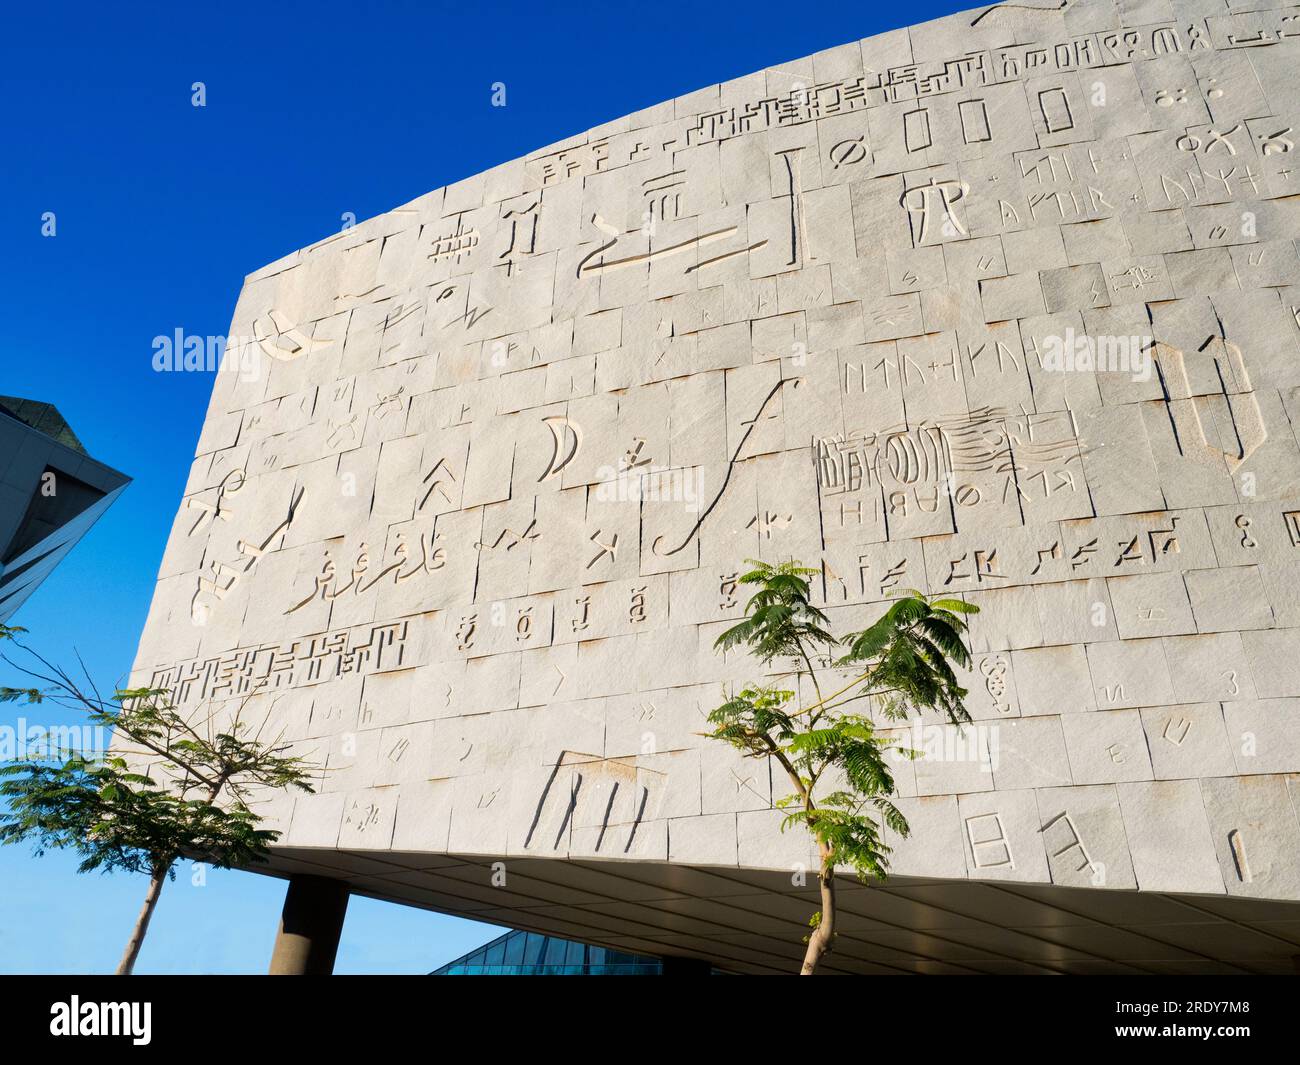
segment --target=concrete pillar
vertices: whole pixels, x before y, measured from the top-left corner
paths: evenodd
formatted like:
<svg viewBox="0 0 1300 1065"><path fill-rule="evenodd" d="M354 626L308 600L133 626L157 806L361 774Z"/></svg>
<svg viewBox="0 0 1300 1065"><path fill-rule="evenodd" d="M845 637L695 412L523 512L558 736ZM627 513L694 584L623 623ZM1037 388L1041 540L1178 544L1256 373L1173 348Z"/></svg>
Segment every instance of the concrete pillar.
<svg viewBox="0 0 1300 1065"><path fill-rule="evenodd" d="M269 970L269 975L328 975L332 973L347 907L349 892L345 882L317 876L293 876L289 882Z"/></svg>

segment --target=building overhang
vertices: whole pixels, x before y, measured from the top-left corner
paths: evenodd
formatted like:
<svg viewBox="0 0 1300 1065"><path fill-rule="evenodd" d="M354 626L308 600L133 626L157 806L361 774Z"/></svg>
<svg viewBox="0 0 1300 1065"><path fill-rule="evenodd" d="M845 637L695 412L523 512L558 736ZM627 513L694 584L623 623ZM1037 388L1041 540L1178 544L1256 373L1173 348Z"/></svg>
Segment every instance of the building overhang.
<svg viewBox="0 0 1300 1065"><path fill-rule="evenodd" d="M836 941L819 970L829 974L1040 974L1287 974L1300 966L1300 903L1222 896L1073 888L1046 884L900 877L865 885L848 876L839 878ZM354 893L498 925L550 934L635 953L702 958L729 972L749 974L797 973L810 917L818 907L816 879L796 887L789 872L634 861L478 857L380 851L277 848L269 865L256 871L285 877L302 873L344 879Z"/></svg>

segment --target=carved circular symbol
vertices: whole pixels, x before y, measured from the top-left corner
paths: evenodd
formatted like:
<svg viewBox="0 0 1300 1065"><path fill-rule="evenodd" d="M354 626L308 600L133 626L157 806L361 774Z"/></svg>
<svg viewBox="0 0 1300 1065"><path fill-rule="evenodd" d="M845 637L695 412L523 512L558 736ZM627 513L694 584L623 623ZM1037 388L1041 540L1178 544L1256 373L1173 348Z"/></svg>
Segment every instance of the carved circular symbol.
<svg viewBox="0 0 1300 1065"><path fill-rule="evenodd" d="M833 164L833 169L838 169L841 165L852 166L865 160L868 155L867 147L863 142L864 138L860 137L843 140L832 146L828 154Z"/></svg>

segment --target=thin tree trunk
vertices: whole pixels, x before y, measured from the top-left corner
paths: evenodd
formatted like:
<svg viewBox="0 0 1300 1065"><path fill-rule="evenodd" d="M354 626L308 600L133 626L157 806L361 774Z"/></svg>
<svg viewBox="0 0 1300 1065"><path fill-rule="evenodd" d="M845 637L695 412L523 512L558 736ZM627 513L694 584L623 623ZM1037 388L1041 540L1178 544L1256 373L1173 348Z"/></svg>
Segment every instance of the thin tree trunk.
<svg viewBox="0 0 1300 1065"><path fill-rule="evenodd" d="M810 936L801 970L800 975L813 975L819 962L824 954L830 950L833 939L836 915L835 876L834 866L830 863L828 850L823 845L820 849L822 861L819 872L821 899L820 919L817 927Z"/></svg>
<svg viewBox="0 0 1300 1065"><path fill-rule="evenodd" d="M834 872L830 848L819 840L818 845L820 859L819 878L821 897L820 917L817 928L810 935L800 975L813 975L820 958L831 949L836 914ZM785 769L791 781L809 813L815 811L815 804L809 789L792 763L769 737L768 742L770 752Z"/></svg>
<svg viewBox="0 0 1300 1065"><path fill-rule="evenodd" d="M162 888L167 872L166 868L156 871L152 874L144 902L123 956L116 971L116 975L131 975L146 934Z"/></svg>

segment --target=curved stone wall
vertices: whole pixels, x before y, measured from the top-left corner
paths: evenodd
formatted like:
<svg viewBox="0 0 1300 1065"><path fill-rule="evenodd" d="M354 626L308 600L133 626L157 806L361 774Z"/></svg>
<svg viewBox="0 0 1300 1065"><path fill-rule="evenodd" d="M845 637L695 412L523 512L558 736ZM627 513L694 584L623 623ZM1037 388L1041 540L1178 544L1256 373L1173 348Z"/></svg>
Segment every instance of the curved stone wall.
<svg viewBox="0 0 1300 1065"><path fill-rule="evenodd" d="M743 609L742 560L796 558L822 569L817 590L842 630L868 623L896 587L957 593L978 604L970 703L977 725L959 737L923 721L911 735L927 757L898 767L903 806L916 831L895 853L899 875L1300 899L1295 789L1300 771L1300 346L1298 8L1188 0L984 8L864 40L669 101L434 192L248 276L139 652L136 679L173 687L182 702L265 722L325 767L317 795L270 800L286 848L611 859L788 870L812 856L799 834L777 832L781 778L696 735L726 682L753 675L748 661L717 657L712 640Z"/></svg>

